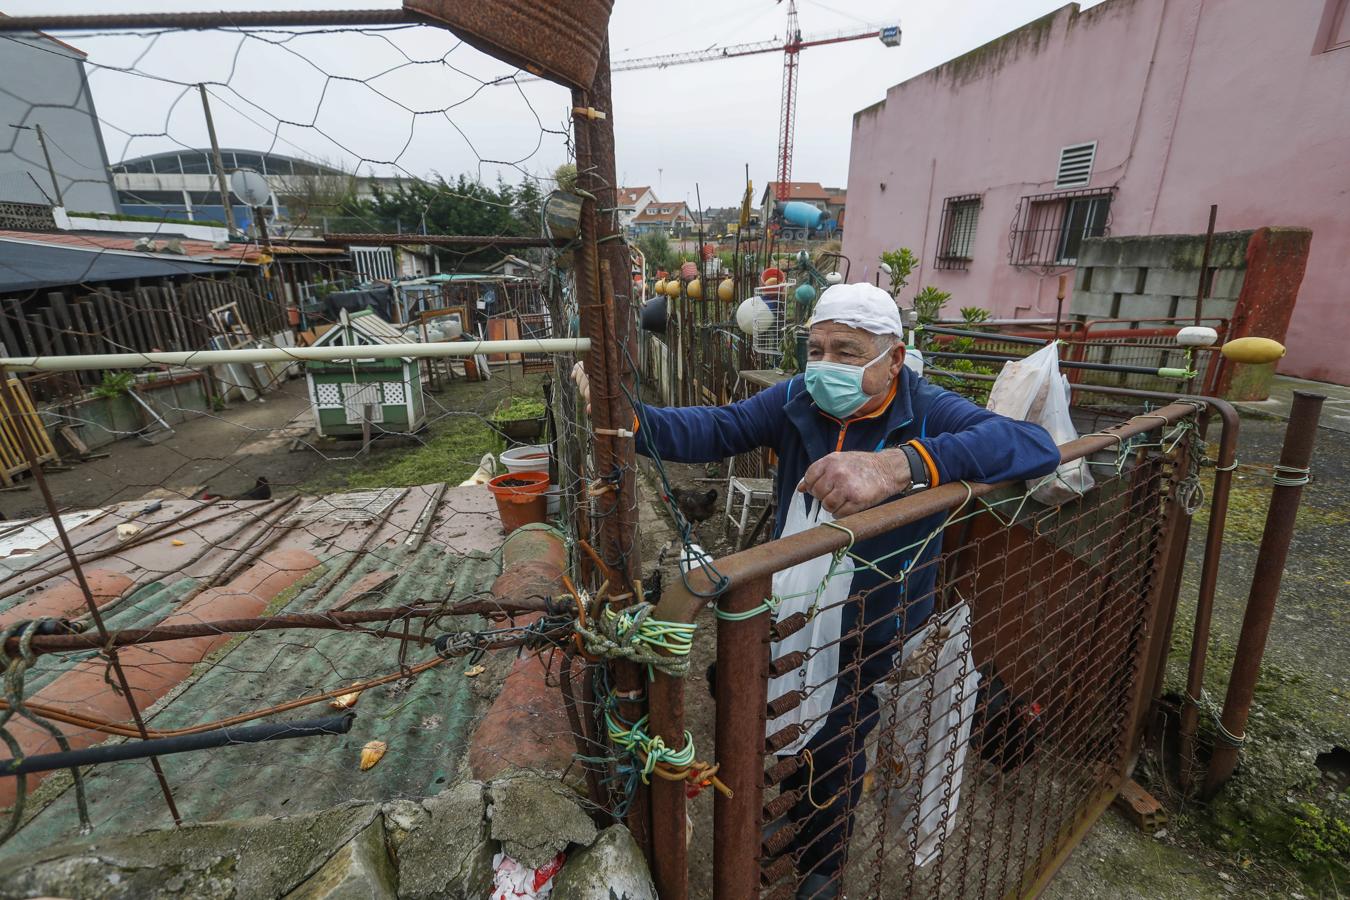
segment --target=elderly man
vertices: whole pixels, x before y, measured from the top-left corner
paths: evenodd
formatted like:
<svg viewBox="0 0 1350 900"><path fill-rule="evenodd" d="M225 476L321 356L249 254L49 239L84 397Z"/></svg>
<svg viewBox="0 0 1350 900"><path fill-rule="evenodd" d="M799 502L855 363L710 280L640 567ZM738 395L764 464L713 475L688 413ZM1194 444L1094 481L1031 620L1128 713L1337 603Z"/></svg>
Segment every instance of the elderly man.
<svg viewBox="0 0 1350 900"><path fill-rule="evenodd" d="M924 380L906 367L902 325L895 301L885 292L867 284L840 284L823 291L811 321L805 373L726 407L638 408L637 452L670 461L702 464L768 446L778 456L776 536L780 535L795 493L806 493L838 518L911 492L953 481L994 482L1038 477L1053 471L1060 461L1057 447L1042 427L1001 417ZM933 611L939 538L922 543L944 520L941 513L854 545L852 555L871 564L855 565L850 592L856 599L844 605L840 629L838 674L825 719L808 724L811 766L803 766L781 786L784 792L800 791L800 798L786 819L797 828L790 849L801 876L798 898L840 897L839 876L866 765L863 740L876 723L878 704L871 687L892 672L900 640L923 625Z"/></svg>

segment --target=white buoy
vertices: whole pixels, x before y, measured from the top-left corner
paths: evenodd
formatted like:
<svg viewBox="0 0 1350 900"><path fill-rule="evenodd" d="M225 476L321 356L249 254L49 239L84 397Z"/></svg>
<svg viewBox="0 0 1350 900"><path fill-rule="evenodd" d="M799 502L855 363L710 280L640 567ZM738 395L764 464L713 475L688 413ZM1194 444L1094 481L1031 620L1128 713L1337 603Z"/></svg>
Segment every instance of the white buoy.
<svg viewBox="0 0 1350 900"><path fill-rule="evenodd" d="M1197 346L1202 347L1214 346L1218 339L1218 333L1214 328L1202 326L1188 326L1181 329L1176 336L1177 343L1183 346L1193 347Z"/></svg>
<svg viewBox="0 0 1350 900"><path fill-rule="evenodd" d="M736 319L738 326L745 334L753 336L773 326L774 322L774 314L762 296L755 295L740 303L736 313Z"/></svg>

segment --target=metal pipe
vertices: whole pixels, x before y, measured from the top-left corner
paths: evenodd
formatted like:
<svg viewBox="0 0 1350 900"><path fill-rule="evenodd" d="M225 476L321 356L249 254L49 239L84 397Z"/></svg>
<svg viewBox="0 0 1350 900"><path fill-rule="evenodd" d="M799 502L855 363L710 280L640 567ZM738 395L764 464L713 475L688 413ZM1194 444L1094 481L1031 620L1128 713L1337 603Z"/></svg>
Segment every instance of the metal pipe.
<svg viewBox="0 0 1350 900"><path fill-rule="evenodd" d="M239 727L229 727L194 735L131 741L118 744L91 747L73 751L34 755L0 762L0 776L15 776L82 766L130 760L235 745L253 744L275 740L348 733L356 713L349 712L342 715L310 720Z"/></svg>
<svg viewBox="0 0 1350 900"><path fill-rule="evenodd" d="M361 10L290 10L195 12L170 12L52 16L48 15L0 17L0 32L94 30L253 28L268 27L344 27L420 23L423 19L405 10L384 8Z"/></svg>
<svg viewBox="0 0 1350 900"><path fill-rule="evenodd" d="M763 616L745 616L763 605L772 592L771 574L765 573L742 581L720 599L720 610L739 618L719 618L717 625L716 734L716 758L720 764L719 777L731 791L730 797L718 792L714 797L713 892L714 900L738 900L759 895L766 714L770 650L769 633Z"/></svg>
<svg viewBox="0 0 1350 900"><path fill-rule="evenodd" d="M492 341L456 341L425 343L401 343L361 346L357 352L348 346L255 348L251 349L17 357L0 359L0 369L23 372L122 369L155 366L207 366L223 364L347 361L351 359L438 358L504 353L588 353L591 347L590 338L550 338Z"/></svg>
<svg viewBox="0 0 1350 900"><path fill-rule="evenodd" d="M1233 474L1236 466L1236 452L1239 422L1236 412L1229 403L1211 405L1219 413L1222 423L1207 532L1198 590L1187 679L1187 700L1184 704L1180 726L1180 778L1182 789L1189 789L1199 709L1196 702L1202 692L1212 616Z"/></svg>
<svg viewBox="0 0 1350 900"><path fill-rule="evenodd" d="M995 332L982 332L928 325L924 325L919 328L921 332L959 337L967 337L1005 343L1014 343L1043 346L1051 342L1050 340L1006 334Z"/></svg>
<svg viewBox="0 0 1350 900"><path fill-rule="evenodd" d="M34 653L80 651L231 634L297 628L345 630L359 624L434 617L446 614L446 608L439 606L405 606L357 611L329 612L206 621L189 624L159 626L111 631L103 635L93 633L38 635L32 638L31 646ZM16 654L19 649L19 638L13 636L3 646L5 654ZM502 605L509 607L514 606L508 601Z"/></svg>
<svg viewBox="0 0 1350 900"><path fill-rule="evenodd" d="M1202 795L1207 800L1228 780L1237 764L1272 619L1296 523L1296 518L1312 454L1321 408L1326 396L1300 391L1295 391L1264 530L1252 578L1252 582L1220 722L1222 728L1211 757Z"/></svg>
<svg viewBox="0 0 1350 900"><path fill-rule="evenodd" d="M548 248L565 246L566 242L551 237L498 235L434 235L402 233L367 234L363 233L325 233L320 237L325 243L341 245L376 246L401 246L423 244L442 247L473 249L535 248L540 247Z"/></svg>
<svg viewBox="0 0 1350 900"><path fill-rule="evenodd" d="M1079 369L1084 370L1159 376L1163 369L1153 367L1060 360L1058 365L1062 368ZM992 364L1019 361L1019 357L990 354L962 353L946 351L925 351L925 357L967 360ZM1185 371L1178 368L1177 372Z"/></svg>
<svg viewBox="0 0 1350 900"><path fill-rule="evenodd" d="M656 850L651 861L653 878L662 900L685 900L688 896L688 847L685 839L686 805L686 782L655 778L650 785L652 845ZM673 750L683 749L685 745L684 679L657 672L649 688L649 720L653 734L662 738L667 746Z"/></svg>

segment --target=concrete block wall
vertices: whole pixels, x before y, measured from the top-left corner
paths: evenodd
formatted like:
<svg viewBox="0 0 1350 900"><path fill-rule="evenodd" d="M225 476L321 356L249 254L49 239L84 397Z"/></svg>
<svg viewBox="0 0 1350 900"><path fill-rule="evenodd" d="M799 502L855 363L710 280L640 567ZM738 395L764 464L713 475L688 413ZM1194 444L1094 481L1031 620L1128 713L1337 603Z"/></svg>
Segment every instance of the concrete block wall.
<svg viewBox="0 0 1350 900"><path fill-rule="evenodd" d="M1157 236L1092 238L1084 241L1079 256L1069 314L1081 320L1107 318L1138 320L1194 316L1196 294L1202 278L1204 235L1161 235ZM1210 289L1202 304L1202 317L1232 319L1243 286L1251 231L1215 233L1210 259Z"/></svg>
<svg viewBox="0 0 1350 900"><path fill-rule="evenodd" d="M1312 233L1308 228L1271 227L1214 234L1206 273L1202 271L1205 240L1204 235L1168 235L1090 238L1082 242L1068 314L1077 320L1120 319L1146 328L1158 324L1146 320L1161 318L1194 319L1197 295L1202 279L1208 285L1199 310L1203 319L1225 318L1230 323L1226 340L1260 335L1283 343L1303 279ZM1231 399L1257 400L1266 398L1275 363L1257 365L1223 364L1215 390Z"/></svg>

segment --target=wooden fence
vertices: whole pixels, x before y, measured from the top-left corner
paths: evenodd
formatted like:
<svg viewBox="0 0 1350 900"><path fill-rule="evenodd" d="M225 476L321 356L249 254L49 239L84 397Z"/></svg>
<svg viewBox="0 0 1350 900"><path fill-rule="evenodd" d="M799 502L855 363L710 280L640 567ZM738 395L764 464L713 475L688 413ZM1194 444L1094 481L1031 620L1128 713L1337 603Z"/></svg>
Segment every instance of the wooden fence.
<svg viewBox="0 0 1350 900"><path fill-rule="evenodd" d="M120 290L105 287L77 292L58 290L23 298L0 298L0 342L6 356L69 355L225 348L224 318L212 312L235 303L238 322L254 337L269 336L287 328L282 308L263 293L261 282L251 275L224 278L162 279ZM104 373L94 371L24 379L38 401L67 397L101 381Z"/></svg>

